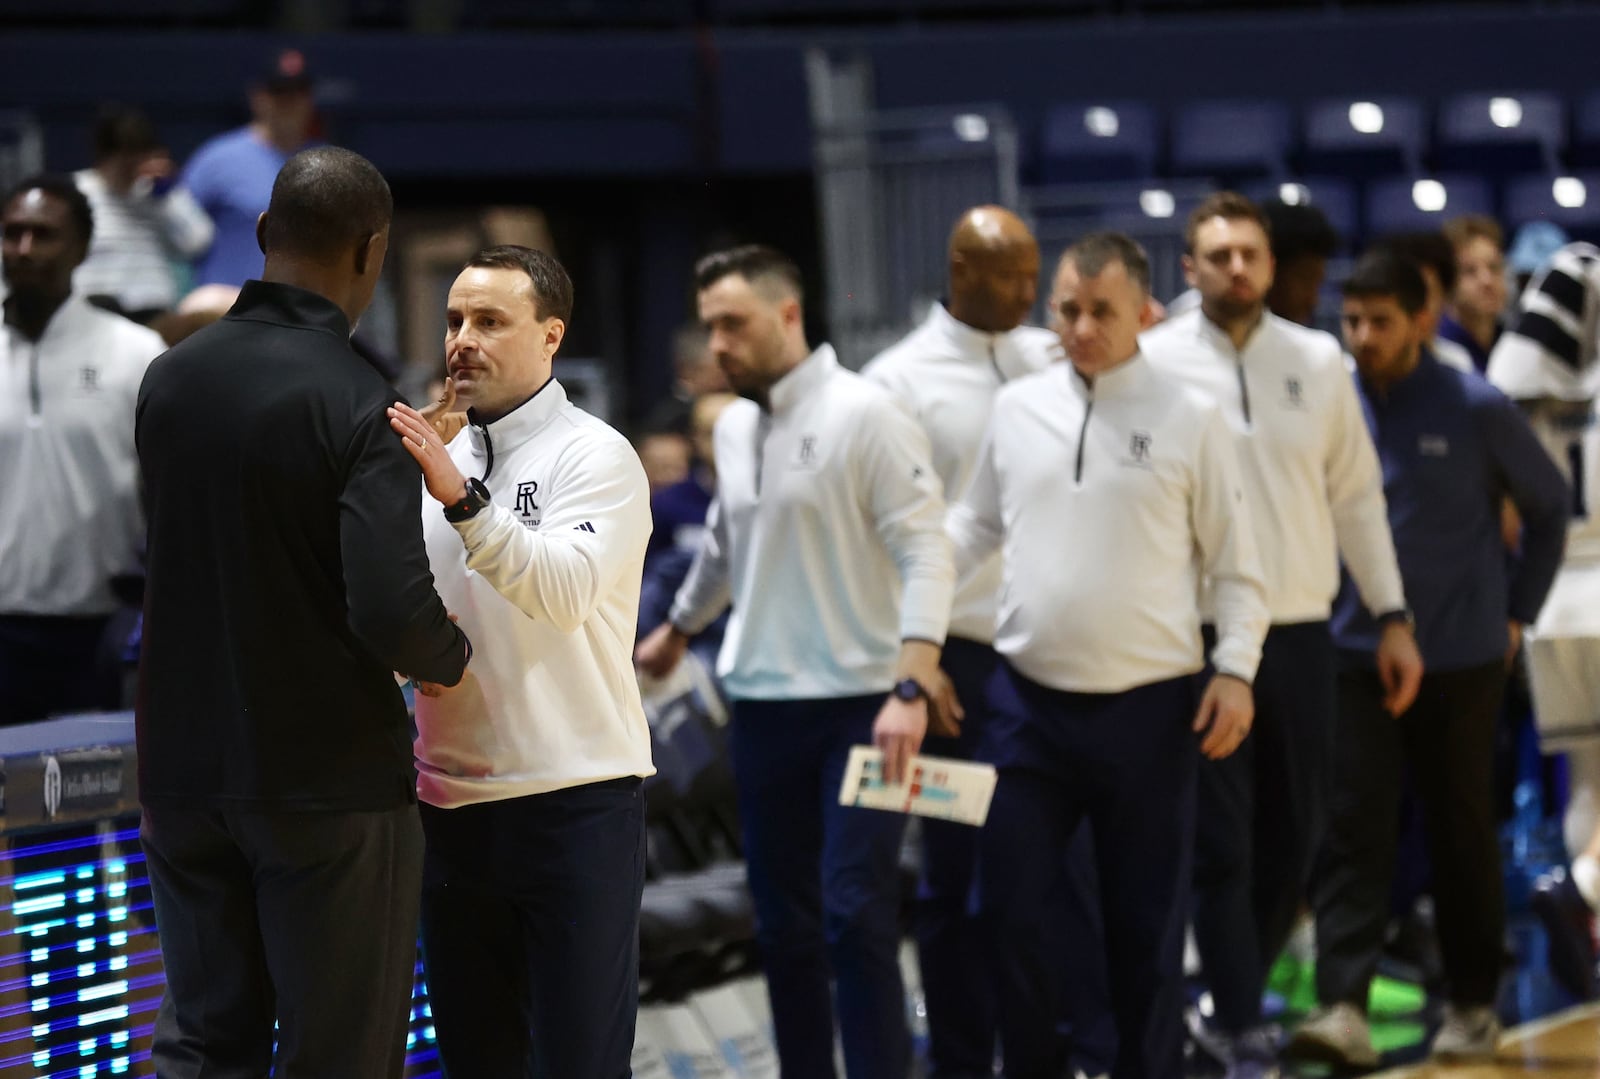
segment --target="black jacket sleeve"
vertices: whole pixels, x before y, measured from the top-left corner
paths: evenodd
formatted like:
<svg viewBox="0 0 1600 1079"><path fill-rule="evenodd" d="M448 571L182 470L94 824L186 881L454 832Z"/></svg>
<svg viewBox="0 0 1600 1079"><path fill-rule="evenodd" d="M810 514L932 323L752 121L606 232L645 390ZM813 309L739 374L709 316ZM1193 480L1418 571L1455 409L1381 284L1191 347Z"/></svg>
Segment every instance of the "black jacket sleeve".
<svg viewBox="0 0 1600 1079"><path fill-rule="evenodd" d="M349 623L354 634L395 671L416 679L451 686L461 681L467 663L468 645L464 634L451 620L435 590L422 535L421 508L422 485L419 469L390 428L383 407L362 419L350 447L340 503L340 541Z"/></svg>

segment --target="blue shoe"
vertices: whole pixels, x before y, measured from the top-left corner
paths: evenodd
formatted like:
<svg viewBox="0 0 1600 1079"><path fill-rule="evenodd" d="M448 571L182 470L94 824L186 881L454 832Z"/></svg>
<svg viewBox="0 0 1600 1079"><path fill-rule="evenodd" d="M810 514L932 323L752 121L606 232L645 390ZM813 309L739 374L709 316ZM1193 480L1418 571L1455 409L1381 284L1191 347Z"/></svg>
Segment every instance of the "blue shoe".
<svg viewBox="0 0 1600 1079"><path fill-rule="evenodd" d="M1557 983L1570 994L1580 1000L1593 1000L1597 997L1596 952L1593 931L1594 914L1563 868L1558 867L1536 880L1529 903L1542 923L1548 937L1551 972Z"/></svg>

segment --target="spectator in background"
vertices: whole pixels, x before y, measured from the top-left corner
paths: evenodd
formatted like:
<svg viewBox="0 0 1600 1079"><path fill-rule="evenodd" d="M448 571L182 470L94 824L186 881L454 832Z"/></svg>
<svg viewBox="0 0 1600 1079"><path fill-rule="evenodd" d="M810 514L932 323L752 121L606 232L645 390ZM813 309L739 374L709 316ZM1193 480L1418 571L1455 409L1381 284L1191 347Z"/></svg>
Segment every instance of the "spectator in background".
<svg viewBox="0 0 1600 1079"><path fill-rule="evenodd" d="M303 54L294 48L278 52L249 89L250 124L206 141L196 152L183 171L182 182L214 222L214 241L195 266L195 285L219 283L237 286L260 275L264 259L256 238L256 221L269 203L274 179L289 158L312 142L315 123L313 83Z"/></svg>
<svg viewBox="0 0 1600 1079"><path fill-rule="evenodd" d="M652 496L684 481L690 475L692 447L688 436L674 431L652 430L638 437L635 448L645 470Z"/></svg>
<svg viewBox="0 0 1600 1079"><path fill-rule="evenodd" d="M738 397L730 392L714 392L703 395L692 405L690 433L695 454L687 478L655 493L650 502L654 526L647 548L639 613L639 636L665 621L677 591L685 578L702 541L707 515L716 490L716 466L712 443L714 427L723 410ZM726 611L691 642L690 648L704 660L708 669L714 669L727 621Z"/></svg>
<svg viewBox="0 0 1600 1079"><path fill-rule="evenodd" d="M1267 220L1275 269L1271 286L1266 295L1266 306L1273 314L1305 326L1315 326L1320 293L1325 279L1327 262L1337 249L1338 235L1320 208L1306 203L1290 204L1277 199L1258 204Z"/></svg>
<svg viewBox="0 0 1600 1079"><path fill-rule="evenodd" d="M119 606L111 578L135 569L144 530L137 489L133 423L136 394L148 363L166 347L157 333L95 307L71 290L74 271L89 250L94 224L89 202L69 176L42 176L23 181L6 196L0 223L0 254L8 290L0 342L0 528L0 725L34 721L60 711L118 707L121 692L115 668L103 669L96 660L110 617Z"/></svg>
<svg viewBox="0 0 1600 1079"><path fill-rule="evenodd" d="M75 273L75 291L95 301L106 300L112 309L144 325L175 305L180 291L173 263L197 257L212 244L213 223L187 190L174 183L175 167L144 112L124 104L103 105L94 127L94 166L76 173L74 179L92 206L95 228L87 257Z"/></svg>
<svg viewBox="0 0 1600 1079"><path fill-rule="evenodd" d="M1457 282L1439 329L1440 337L1467 349L1477 372L1486 372L1490 353L1500 335L1508 297L1508 286L1504 234L1499 224L1487 216L1472 214L1453 219L1445 226L1444 233L1454 250L1458 275Z"/></svg>
<svg viewBox="0 0 1600 1079"><path fill-rule="evenodd" d="M1440 328L1446 305L1455 293L1458 275L1456 255L1450 241L1440 231L1420 231L1392 235L1381 239L1373 248L1392 253L1413 265L1422 276L1426 289L1426 301L1421 313L1423 327L1427 332L1425 343L1436 359L1448 366L1464 371L1475 370L1473 356L1459 343L1441 337Z"/></svg>
<svg viewBox="0 0 1600 1079"><path fill-rule="evenodd" d="M681 327L674 335L673 346L675 379L670 395L656 404L651 410L642 426L644 430L690 434L692 407L703 395L731 390L728 380L709 349L709 337L704 328L695 322Z"/></svg>

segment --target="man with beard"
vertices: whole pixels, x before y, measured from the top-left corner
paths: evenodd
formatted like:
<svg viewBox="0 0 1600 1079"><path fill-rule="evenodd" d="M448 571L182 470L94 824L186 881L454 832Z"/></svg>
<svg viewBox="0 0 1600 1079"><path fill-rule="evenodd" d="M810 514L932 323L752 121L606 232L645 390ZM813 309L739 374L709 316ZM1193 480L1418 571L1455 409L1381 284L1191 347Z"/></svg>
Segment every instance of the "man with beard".
<svg viewBox="0 0 1600 1079"><path fill-rule="evenodd" d="M1235 1077L1271 1074L1276 1056L1275 1039L1262 1025L1261 996L1267 973L1288 938L1309 874L1320 819L1333 717L1334 656L1328 621L1342 556L1358 583L1367 607L1384 627L1375 652L1389 710L1400 714L1415 696L1421 670L1387 521L1378 462L1338 343L1331 335L1292 323L1264 308L1274 273L1267 220L1251 200L1226 191L1206 199L1188 221L1184 273L1201 297L1201 306L1147 332L1141 344L1155 369L1202 390L1217 401L1229 423L1251 505L1272 619L1254 689L1257 724L1238 754L1201 764L1195 878L1195 937L1215 1007L1215 1038L1208 1038Z"/></svg>
<svg viewBox="0 0 1600 1079"><path fill-rule="evenodd" d="M742 400L727 407L713 432L718 485L700 550L668 618L638 646L636 661L649 675L665 676L681 658L689 640L733 604L717 670L733 706L731 748L750 885L783 1074L798 1079L833 1079L835 998L846 1071L852 1079L906 1075L912 1061L898 958L902 815L839 805L838 795L851 746L873 743L883 751L886 779L900 782L929 725L929 695L938 691L940 650L949 620L954 574L943 530L944 504L925 433L887 393L839 365L831 346L806 344L799 272L790 259L771 248L751 244L709 255L696 266L697 307L714 355Z"/></svg>
<svg viewBox="0 0 1600 1079"><path fill-rule="evenodd" d="M1412 708L1396 709L1371 655L1381 631L1346 575L1331 619L1338 666L1337 719L1329 825L1314 886L1319 1008L1295 1034L1290 1051L1345 1067L1371 1067L1377 1063L1364 1012L1381 948L1398 840L1397 816L1403 777L1409 770L1421 805L1435 892L1448 1002L1431 1053L1444 1061L1479 1061L1493 1056L1500 1026L1493 1007L1499 981L1505 915L1493 800L1493 735L1509 664L1524 626L1537 617L1561 559L1568 513L1568 486L1516 405L1477 376L1449 368L1431 354L1427 286L1420 271L1403 256L1381 249L1363 258L1344 285L1343 327L1359 370L1362 407L1382 465L1389 519L1426 672ZM1524 521L1520 556L1510 567L1501 537L1500 510L1508 496Z"/></svg>
<svg viewBox="0 0 1600 1079"><path fill-rule="evenodd" d="M96 656L117 601L112 576L136 569L143 528L138 497L133 425L136 394L148 363L166 347L156 333L93 306L72 291L73 270L86 258L93 225L89 203L69 177L39 176L21 182L6 197L3 210L3 269L8 288L0 346L0 375L7 389L0 399L0 566L0 725L35 721L59 711L117 707L121 693L115 674L97 669Z"/></svg>
<svg viewBox="0 0 1600 1079"><path fill-rule="evenodd" d="M950 235L948 295L915 331L868 363L861 373L885 388L910 409L927 433L947 501L957 499L970 479L996 390L1013 379L1040 370L1061 355L1057 337L1047 329L1020 325L1034 306L1039 268L1039 247L1025 223L999 206L980 206L965 212ZM978 831L964 824L929 819L921 823L923 854L916 923L920 965L928 1012L930 1079L948 1079L991 1074L994 1057L994 1008L976 925L968 909ZM942 663L967 711L959 737L929 739L929 753L971 760L981 734L982 692L998 661L993 645L1001 566L996 555L959 581Z"/></svg>

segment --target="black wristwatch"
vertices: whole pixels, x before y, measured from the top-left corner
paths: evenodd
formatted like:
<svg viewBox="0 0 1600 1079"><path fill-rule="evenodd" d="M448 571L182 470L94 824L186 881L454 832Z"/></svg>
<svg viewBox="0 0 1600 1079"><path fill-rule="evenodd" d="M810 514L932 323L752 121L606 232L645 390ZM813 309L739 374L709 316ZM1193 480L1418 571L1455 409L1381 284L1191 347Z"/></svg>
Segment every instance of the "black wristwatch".
<svg viewBox="0 0 1600 1079"><path fill-rule="evenodd" d="M466 495L459 501L452 505L445 507L443 512L446 520L452 523L461 523L472 518L491 503L491 494L480 479L470 477L466 482Z"/></svg>
<svg viewBox="0 0 1600 1079"><path fill-rule="evenodd" d="M1379 626L1384 628L1394 624L1402 625L1409 630L1415 632L1415 619L1413 613L1406 607L1385 612L1377 616L1376 621Z"/></svg>
<svg viewBox="0 0 1600 1079"><path fill-rule="evenodd" d="M896 683L891 694L897 699L908 703L920 699L925 700L929 697L926 689L917 681L912 678L905 678Z"/></svg>

